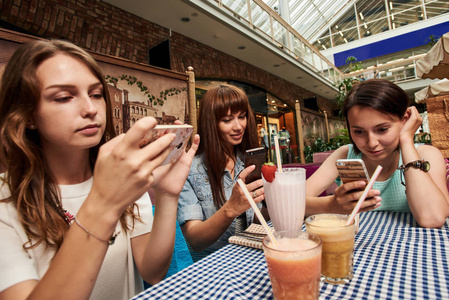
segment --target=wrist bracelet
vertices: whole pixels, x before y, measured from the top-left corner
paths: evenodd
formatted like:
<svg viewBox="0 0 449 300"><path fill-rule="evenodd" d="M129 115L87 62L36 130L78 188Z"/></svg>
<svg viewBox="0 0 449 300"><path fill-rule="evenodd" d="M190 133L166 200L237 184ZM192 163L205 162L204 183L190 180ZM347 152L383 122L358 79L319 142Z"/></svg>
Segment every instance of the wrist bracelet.
<svg viewBox="0 0 449 300"><path fill-rule="evenodd" d="M425 159L418 159L420 160L415 160L405 164L403 164L397 168L401 171L401 184L405 186L404 173L406 171L411 167L415 168L416 169L420 169L421 171L428 172L430 169L430 164L429 162L424 160Z"/></svg>
<svg viewBox="0 0 449 300"><path fill-rule="evenodd" d="M82 229L85 231L89 238L89 236L91 236L100 241L105 243L109 245L113 245L114 244L117 237L120 233L120 230L119 232L115 232L109 240L105 240L100 238L93 234L86 228L82 225L78 219L79 218L74 217L74 220L77 225Z"/></svg>
<svg viewBox="0 0 449 300"><path fill-rule="evenodd" d="M405 164L403 164L397 168L400 170L406 171L411 167L422 170L422 171L427 172L430 170L430 164L429 162L424 160L425 159L418 159L420 160L415 160Z"/></svg>

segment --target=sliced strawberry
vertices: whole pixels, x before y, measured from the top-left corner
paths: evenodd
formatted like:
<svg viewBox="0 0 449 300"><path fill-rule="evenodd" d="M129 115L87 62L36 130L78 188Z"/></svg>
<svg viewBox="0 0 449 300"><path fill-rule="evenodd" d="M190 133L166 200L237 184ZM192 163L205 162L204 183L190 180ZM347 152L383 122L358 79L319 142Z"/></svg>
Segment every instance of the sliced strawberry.
<svg viewBox="0 0 449 300"><path fill-rule="evenodd" d="M270 162L268 163L266 163L262 166L261 171L265 180L268 182L272 182L275 178L275 173L277 169L276 165Z"/></svg>

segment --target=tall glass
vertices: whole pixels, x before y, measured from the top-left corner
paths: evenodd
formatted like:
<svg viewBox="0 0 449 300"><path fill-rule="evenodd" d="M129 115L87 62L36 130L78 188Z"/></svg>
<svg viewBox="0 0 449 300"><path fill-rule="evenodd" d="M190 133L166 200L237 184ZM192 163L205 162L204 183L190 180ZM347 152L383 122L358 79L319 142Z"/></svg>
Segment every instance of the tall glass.
<svg viewBox="0 0 449 300"><path fill-rule="evenodd" d="M269 214L274 228L277 231L297 231L301 230L305 214L306 190L305 186L306 178L306 170L303 168L284 168L282 173L276 171L274 180L271 182L267 182L263 177L263 182L265 197Z"/></svg>
<svg viewBox="0 0 449 300"><path fill-rule="evenodd" d="M320 214L311 216L306 219L306 231L321 236L322 244L322 270L321 268L322 279L326 282L336 284L347 283L352 279L353 273L353 254L355 238L355 231L354 220L350 225L346 225L349 216L337 214Z"/></svg>
<svg viewBox="0 0 449 300"><path fill-rule="evenodd" d="M276 246L271 242L269 236L265 237L262 243L274 297L275 299L280 300L288 299L315 300L319 298L321 257L321 239L316 235L301 231L282 231L274 233L277 242Z"/></svg>

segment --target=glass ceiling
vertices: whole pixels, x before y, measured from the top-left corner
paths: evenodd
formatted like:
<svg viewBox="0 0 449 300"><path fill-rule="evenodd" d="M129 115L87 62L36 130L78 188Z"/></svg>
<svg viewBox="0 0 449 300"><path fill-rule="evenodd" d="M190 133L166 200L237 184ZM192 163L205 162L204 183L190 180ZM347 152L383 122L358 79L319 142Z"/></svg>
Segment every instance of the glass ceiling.
<svg viewBox="0 0 449 300"><path fill-rule="evenodd" d="M325 0L284 0L287 1L290 12L290 24L299 34L312 43L321 35L322 31L326 31L333 18L352 8L355 0L331 0L333 1ZM272 9L279 13L279 0L262 0Z"/></svg>

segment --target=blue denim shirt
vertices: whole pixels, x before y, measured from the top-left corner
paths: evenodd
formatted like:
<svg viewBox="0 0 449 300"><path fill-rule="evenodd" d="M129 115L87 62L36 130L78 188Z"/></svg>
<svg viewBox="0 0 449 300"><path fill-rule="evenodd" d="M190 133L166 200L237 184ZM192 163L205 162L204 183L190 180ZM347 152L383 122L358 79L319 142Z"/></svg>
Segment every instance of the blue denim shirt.
<svg viewBox="0 0 449 300"><path fill-rule="evenodd" d="M204 162L204 155L199 156L195 156L191 166L190 171L179 198L177 218L181 227L189 220L200 220L204 221L210 218L217 210L214 204L211 189ZM202 258L228 244L229 237L235 234L235 219L223 235L211 246L201 252L195 252L189 247L193 260L196 261ZM231 173L226 169L223 175L225 196L227 200L230 198L234 184L236 184L239 174L244 168L244 162L238 154L234 172L234 178L231 177ZM247 224L251 224L254 216L254 211L251 209L246 212Z"/></svg>

